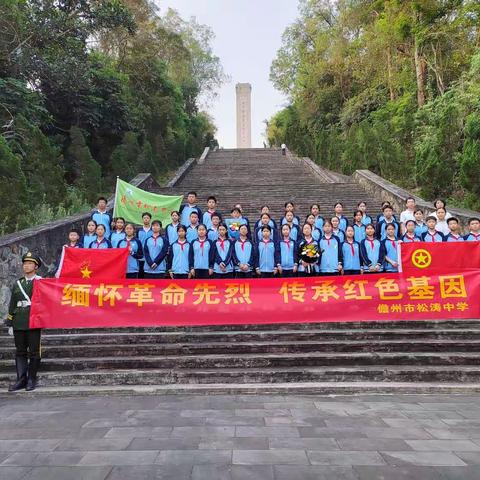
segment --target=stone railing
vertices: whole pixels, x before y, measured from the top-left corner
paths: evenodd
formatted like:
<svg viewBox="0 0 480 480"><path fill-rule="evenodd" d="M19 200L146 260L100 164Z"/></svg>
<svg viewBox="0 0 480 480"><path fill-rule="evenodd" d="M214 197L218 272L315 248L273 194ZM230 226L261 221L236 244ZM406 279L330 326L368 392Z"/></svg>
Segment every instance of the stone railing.
<svg viewBox="0 0 480 480"><path fill-rule="evenodd" d="M423 210L425 215L434 211L434 207L432 203L427 201L422 198L415 195L368 170L356 170L353 175L352 178L366 190L370 194L383 201L389 201L397 212L402 212L405 208L405 199L412 196L416 201L417 206ZM465 228L470 217L476 217L480 216L478 212L470 210L447 206L447 209L453 216L457 217Z"/></svg>
<svg viewBox="0 0 480 480"><path fill-rule="evenodd" d="M21 256L30 250L38 254L42 260L43 265L38 274L44 276L52 276L55 271L62 247L67 241L69 230L75 228L82 231L92 212L85 212L54 221L0 237L0 321L6 317L11 285L22 273ZM136 176L130 183L145 190L149 190L159 186L151 174L142 173ZM113 196L108 201L108 210L113 209Z"/></svg>

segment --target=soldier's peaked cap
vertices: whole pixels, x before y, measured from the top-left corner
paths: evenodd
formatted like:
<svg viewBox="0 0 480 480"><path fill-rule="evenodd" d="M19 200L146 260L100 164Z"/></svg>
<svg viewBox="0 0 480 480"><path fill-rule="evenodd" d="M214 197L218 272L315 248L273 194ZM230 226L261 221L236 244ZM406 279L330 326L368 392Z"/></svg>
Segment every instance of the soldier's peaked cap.
<svg viewBox="0 0 480 480"><path fill-rule="evenodd" d="M22 263L29 261L34 263L37 264L38 267L41 267L42 263L40 257L37 255L31 252L27 252L22 258Z"/></svg>

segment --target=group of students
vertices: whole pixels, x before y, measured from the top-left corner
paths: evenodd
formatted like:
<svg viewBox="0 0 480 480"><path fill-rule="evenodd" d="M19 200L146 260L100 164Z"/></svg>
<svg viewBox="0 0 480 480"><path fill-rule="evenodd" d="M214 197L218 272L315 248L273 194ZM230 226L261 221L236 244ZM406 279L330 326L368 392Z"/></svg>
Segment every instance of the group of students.
<svg viewBox="0 0 480 480"><path fill-rule="evenodd" d="M164 230L161 221L153 220L149 211L142 214L143 225L139 227L120 218L112 220L105 197L100 198L82 237L77 230L70 230L67 247L102 249L107 248L128 248L130 253L127 268L127 278L214 278L331 275L388 272L398 272L398 242L443 242L480 241L480 219L475 217L468 220L468 234L462 235L459 220L446 211L444 200L435 201L435 212L424 219L424 212L416 207L415 199L411 197L406 200L406 208L397 221L391 203L383 202L381 212L375 220L368 214L366 202L359 202L351 223L345 215L341 201L334 204L334 215L330 218L322 218L319 204L313 204L303 223L295 213L294 202L286 202L284 214L278 223L271 217L268 206L262 206L259 218L252 227L240 204L235 205L225 220L217 210L217 199L213 196L209 196L205 212L198 206L196 192L188 192L186 203L179 210L171 212L171 221ZM313 249L316 254L313 259L304 255Z"/></svg>

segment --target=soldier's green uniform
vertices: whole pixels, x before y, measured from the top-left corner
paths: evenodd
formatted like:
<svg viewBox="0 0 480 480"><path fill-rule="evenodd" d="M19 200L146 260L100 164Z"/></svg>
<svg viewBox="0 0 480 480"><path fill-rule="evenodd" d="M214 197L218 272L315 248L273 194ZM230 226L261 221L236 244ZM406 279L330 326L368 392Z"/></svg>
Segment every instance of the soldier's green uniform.
<svg viewBox="0 0 480 480"><path fill-rule="evenodd" d="M13 328L16 351L16 359L17 381L9 387L9 391L15 391L24 388L28 390L35 390L36 384L37 374L41 356L40 346L41 338L41 329L30 329L29 323L31 300L35 280L40 279L39 275L35 275L29 278L23 277L17 281L12 288L11 297L6 325ZM40 268L41 264L40 258L30 252L22 257L22 262L32 262Z"/></svg>

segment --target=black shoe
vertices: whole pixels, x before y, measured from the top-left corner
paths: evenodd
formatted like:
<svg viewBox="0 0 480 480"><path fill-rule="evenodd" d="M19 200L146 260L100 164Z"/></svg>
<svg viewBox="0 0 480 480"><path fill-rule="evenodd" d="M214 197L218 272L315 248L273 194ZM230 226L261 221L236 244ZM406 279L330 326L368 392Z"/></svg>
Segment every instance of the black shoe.
<svg viewBox="0 0 480 480"><path fill-rule="evenodd" d="M40 362L40 358L31 358L28 367L28 380L26 384L26 391L31 391L35 390L37 383L37 374Z"/></svg>
<svg viewBox="0 0 480 480"><path fill-rule="evenodd" d="M27 376L28 362L26 357L19 357L17 356L15 360L16 362L17 379L15 383L9 386L8 391L12 392L20 390L26 387L27 383Z"/></svg>

